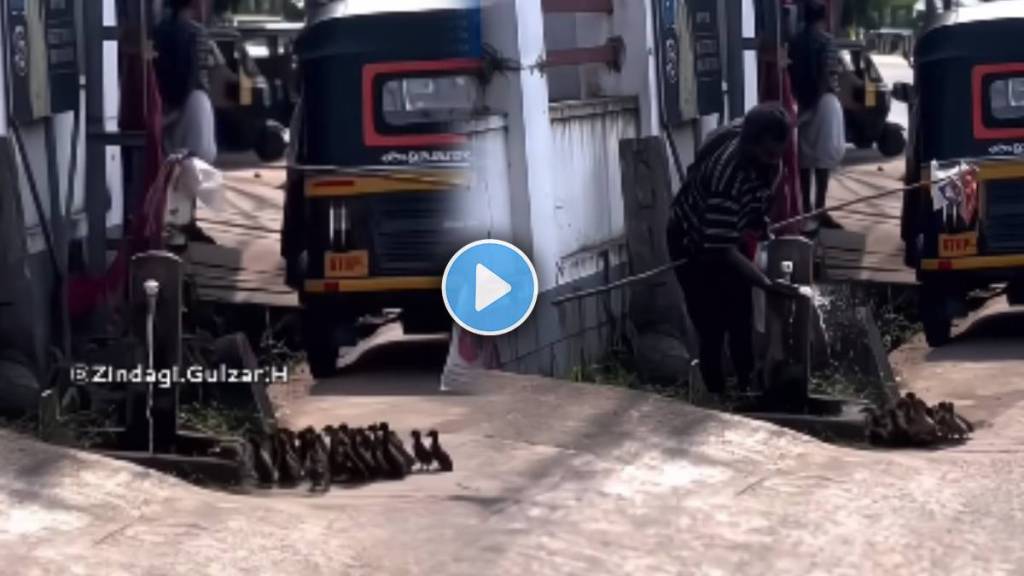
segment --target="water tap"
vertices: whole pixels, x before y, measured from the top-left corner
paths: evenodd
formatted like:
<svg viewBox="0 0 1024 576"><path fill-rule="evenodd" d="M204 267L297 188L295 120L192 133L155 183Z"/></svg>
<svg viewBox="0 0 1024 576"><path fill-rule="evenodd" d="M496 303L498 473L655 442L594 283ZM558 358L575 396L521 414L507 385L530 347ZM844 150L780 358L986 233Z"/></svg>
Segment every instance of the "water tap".
<svg viewBox="0 0 1024 576"><path fill-rule="evenodd" d="M144 289L147 301L147 315L146 320L147 344L149 364L149 368L154 368L154 326L158 295L160 286L158 280L150 279L144 282Z"/></svg>
<svg viewBox="0 0 1024 576"><path fill-rule="evenodd" d="M792 261L782 261L781 264L781 270L783 275L783 279L788 283L792 283L792 277L794 269L794 265Z"/></svg>

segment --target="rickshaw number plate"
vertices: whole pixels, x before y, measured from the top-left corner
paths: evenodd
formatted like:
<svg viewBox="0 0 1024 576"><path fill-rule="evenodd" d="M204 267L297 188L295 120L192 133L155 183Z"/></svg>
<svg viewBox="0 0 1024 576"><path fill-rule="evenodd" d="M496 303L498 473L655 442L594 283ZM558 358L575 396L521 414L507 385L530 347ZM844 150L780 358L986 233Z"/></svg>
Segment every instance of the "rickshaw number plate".
<svg viewBox="0 0 1024 576"><path fill-rule="evenodd" d="M974 232L960 234L939 236L939 256L942 258L952 258L977 255L978 251L978 234Z"/></svg>
<svg viewBox="0 0 1024 576"><path fill-rule="evenodd" d="M328 252L325 256L324 268L326 277L331 278L361 278L369 276L369 257L367 251L349 251L351 252L338 253Z"/></svg>

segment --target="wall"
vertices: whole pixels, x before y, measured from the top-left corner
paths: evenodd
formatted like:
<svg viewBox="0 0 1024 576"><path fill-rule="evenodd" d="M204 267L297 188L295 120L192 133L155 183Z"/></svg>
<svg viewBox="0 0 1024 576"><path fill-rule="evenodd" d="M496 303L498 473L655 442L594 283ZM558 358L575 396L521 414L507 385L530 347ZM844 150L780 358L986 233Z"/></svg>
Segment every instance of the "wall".
<svg viewBox="0 0 1024 576"><path fill-rule="evenodd" d="M563 257L609 242L621 236L623 232L623 206L618 148L620 139L636 137L637 131L637 105L635 99L623 98L604 99L561 103L551 105L551 116L554 164L559 168L559 184L555 189L555 202L557 229L557 243ZM560 265L559 284L575 279L567 276Z"/></svg>
<svg viewBox="0 0 1024 576"><path fill-rule="evenodd" d="M18 176L16 182L2 182L0 193L20 195L23 230L15 233L24 234L27 253L20 266L0 271L5 291L13 296L14 305L4 310L4 320L0 325L0 348L14 348L31 363L38 373L43 374L47 367L47 351L52 341L52 323L57 313L56 303L51 297L54 291L55 277L43 230L43 221L50 223L52 213L48 161L50 157L45 144L44 120L21 127L27 156L16 160ZM56 143L52 156L56 166L59 210L63 213L68 197L72 198L70 216L66 223L68 239L82 239L87 232L85 224L85 90L80 93L82 112L78 119L80 124L77 141L73 141L75 118L72 112L57 115L51 119ZM112 132L118 130L117 42L107 41L104 47L104 78L94 80L103 82L105 87L105 128ZM120 157L116 149L110 149L106 157L108 175L107 190L110 206L107 222L108 226L119 226L121 222L121 183ZM107 26L116 26L114 0L103 0L104 20ZM8 136L13 147L13 135L5 114L0 114L0 138ZM0 110L6 110L7 79L0 73ZM28 180L29 170L34 178L43 213L39 214ZM75 173L69 183L72 154L77 156ZM4 58L5 39L0 44L0 59ZM0 388L0 403L5 399ZM85 38L80 29L79 36Z"/></svg>

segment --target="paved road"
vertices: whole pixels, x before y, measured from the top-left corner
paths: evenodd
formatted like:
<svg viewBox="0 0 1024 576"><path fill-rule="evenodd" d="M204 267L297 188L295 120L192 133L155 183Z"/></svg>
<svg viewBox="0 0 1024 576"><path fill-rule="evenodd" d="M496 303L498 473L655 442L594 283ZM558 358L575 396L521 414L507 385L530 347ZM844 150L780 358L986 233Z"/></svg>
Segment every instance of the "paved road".
<svg viewBox="0 0 1024 576"><path fill-rule="evenodd" d="M286 418L295 425L389 420L398 431L436 426L456 462L454 474L421 474L400 482L334 491L322 498L281 490L262 498L214 494L136 468L0 434L0 556L20 574L326 574L532 574L922 575L943 574L990 576L1024 573L1024 395L1024 321L997 306L985 311L956 343L938 353L911 347L900 360L907 383L933 401L951 396L967 414L988 423L969 444L941 451L866 451L830 446L766 424L710 412L628 390L497 374L465 379L459 391L442 395L437 390L442 342L388 342L369 352L341 378L319 383L290 399Z"/></svg>

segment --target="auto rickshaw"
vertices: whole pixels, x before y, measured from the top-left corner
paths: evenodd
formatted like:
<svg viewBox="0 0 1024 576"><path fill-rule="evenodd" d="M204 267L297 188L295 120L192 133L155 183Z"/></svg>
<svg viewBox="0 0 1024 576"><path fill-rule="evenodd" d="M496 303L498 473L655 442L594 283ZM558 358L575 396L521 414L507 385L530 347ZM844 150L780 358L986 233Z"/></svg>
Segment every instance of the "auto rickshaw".
<svg viewBox="0 0 1024 576"><path fill-rule="evenodd" d="M439 290L447 262L459 248L475 238L457 214L469 194L469 142L455 124L472 119L482 104L479 11L455 0L446 8L438 1L404 8L367 0L333 1L310 10L305 27L295 43L301 93L293 125L281 252L287 264L287 282L300 294L307 355L312 373L318 378L334 372L340 346L355 344L358 320L398 308L407 334L450 331L450 321Z"/></svg>
<svg viewBox="0 0 1024 576"><path fill-rule="evenodd" d="M285 126L294 107L295 93L290 87L293 75L291 55L289 51L290 41L301 29L301 25L281 22L268 23L256 22L245 22L228 25L210 26L209 39L215 46L213 66L211 72L212 98L215 111L219 144L227 149L240 150L253 150L263 162L277 161L283 157L288 138Z"/></svg>
<svg viewBox="0 0 1024 576"><path fill-rule="evenodd" d="M1011 305L1024 303L1024 43L1005 40L1024 35L1024 3L1001 2L950 12L920 36L914 54L915 80L913 86L901 83L894 88L896 97L910 102L912 143L908 150L907 183L934 182L940 175L935 171L969 173L972 178L905 191L903 201L901 235L905 243L907 264L915 269L920 283L920 313L928 343L935 348L949 342L953 318L967 315L967 297L972 291L1005 284Z"/></svg>
<svg viewBox="0 0 1024 576"><path fill-rule="evenodd" d="M891 89L879 72L869 52L862 43L851 41L838 41L837 46L841 68L840 79L840 98L844 112L845 130L848 143L862 149L876 147L883 156L890 157L898 156L904 152L906 144L903 127L888 120L892 102Z"/></svg>

